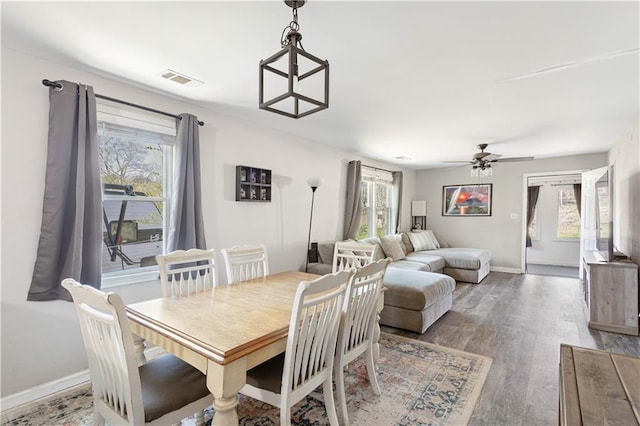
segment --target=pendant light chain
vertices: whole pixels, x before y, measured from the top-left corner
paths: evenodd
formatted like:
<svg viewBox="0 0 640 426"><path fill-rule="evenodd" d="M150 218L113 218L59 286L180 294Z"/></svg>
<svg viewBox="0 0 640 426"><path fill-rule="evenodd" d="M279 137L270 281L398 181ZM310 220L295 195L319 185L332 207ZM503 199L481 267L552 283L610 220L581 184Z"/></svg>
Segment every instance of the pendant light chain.
<svg viewBox="0 0 640 426"><path fill-rule="evenodd" d="M300 28L298 21L298 11L297 7L293 7L292 10L293 19L284 29L281 36L281 47L284 48L292 44L292 38L296 37L294 45L299 45L302 50L305 50L301 43L302 37L301 33L299 32Z"/></svg>

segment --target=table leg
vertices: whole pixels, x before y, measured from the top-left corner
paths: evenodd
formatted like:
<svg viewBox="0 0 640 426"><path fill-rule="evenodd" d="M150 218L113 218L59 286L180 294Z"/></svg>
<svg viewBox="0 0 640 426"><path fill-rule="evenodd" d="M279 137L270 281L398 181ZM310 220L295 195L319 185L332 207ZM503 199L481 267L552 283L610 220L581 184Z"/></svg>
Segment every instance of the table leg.
<svg viewBox="0 0 640 426"><path fill-rule="evenodd" d="M239 424L239 420L237 410L238 398L237 394L246 382L246 360L242 358L228 364L221 365L209 360L207 366L207 386L213 396L213 407L215 411L212 424L217 426L221 425L226 426L235 426Z"/></svg>
<svg viewBox="0 0 640 426"><path fill-rule="evenodd" d="M374 365L377 371L380 352L380 347L379 343L381 330L379 322L380 320L380 313L384 307L384 291L381 291L379 297L376 312L376 320L374 326L372 348Z"/></svg>

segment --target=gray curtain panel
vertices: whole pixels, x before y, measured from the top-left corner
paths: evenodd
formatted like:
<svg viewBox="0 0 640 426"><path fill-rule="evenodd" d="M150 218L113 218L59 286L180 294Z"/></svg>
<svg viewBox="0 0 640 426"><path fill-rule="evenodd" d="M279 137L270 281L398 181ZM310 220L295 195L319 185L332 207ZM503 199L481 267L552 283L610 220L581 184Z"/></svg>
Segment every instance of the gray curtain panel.
<svg viewBox="0 0 640 426"><path fill-rule="evenodd" d="M401 220L402 206L403 178L403 173L400 171L392 172L393 180L393 196L394 200L397 200L396 216L395 218L394 233L398 234L400 231Z"/></svg>
<svg viewBox="0 0 640 426"><path fill-rule="evenodd" d="M345 216L343 239L355 239L359 231L362 212L362 205L361 184L362 180L361 171L361 161L356 160L349 162L347 174Z"/></svg>
<svg viewBox="0 0 640 426"><path fill-rule="evenodd" d="M206 244L202 212L199 140L199 127L197 117L190 114L182 113L177 124L177 131L174 168L172 202L170 208L170 226L168 234L167 248L168 252L176 250L187 250L193 248L206 249Z"/></svg>
<svg viewBox="0 0 640 426"><path fill-rule="evenodd" d="M576 200L576 205L578 212L579 216L581 216L581 183L577 183L573 185L574 196Z"/></svg>
<svg viewBox="0 0 640 426"><path fill-rule="evenodd" d="M99 162L95 95L92 87L64 81L57 81L63 85L63 89L49 88L50 105L47 161L42 223L35 265L27 301L71 300L69 293L59 285L64 278L71 278L99 289L101 282L102 228L102 204Z"/></svg>
<svg viewBox="0 0 640 426"><path fill-rule="evenodd" d="M532 222L540 191L540 186L529 186L527 193L527 214L526 221L527 219L526 247L531 247L532 243L531 238L529 234L529 227Z"/></svg>

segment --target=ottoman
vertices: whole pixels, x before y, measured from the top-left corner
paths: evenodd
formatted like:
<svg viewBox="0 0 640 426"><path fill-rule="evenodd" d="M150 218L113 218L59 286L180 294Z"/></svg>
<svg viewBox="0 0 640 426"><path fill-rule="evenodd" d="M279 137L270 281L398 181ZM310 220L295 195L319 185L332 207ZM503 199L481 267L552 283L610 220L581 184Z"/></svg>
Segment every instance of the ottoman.
<svg viewBox="0 0 640 426"><path fill-rule="evenodd" d="M456 283L452 277L437 273L400 268L388 268L384 278L383 284L386 289L384 296L384 307L380 314L380 324L416 332L423 333L432 324L452 307L453 293Z"/></svg>

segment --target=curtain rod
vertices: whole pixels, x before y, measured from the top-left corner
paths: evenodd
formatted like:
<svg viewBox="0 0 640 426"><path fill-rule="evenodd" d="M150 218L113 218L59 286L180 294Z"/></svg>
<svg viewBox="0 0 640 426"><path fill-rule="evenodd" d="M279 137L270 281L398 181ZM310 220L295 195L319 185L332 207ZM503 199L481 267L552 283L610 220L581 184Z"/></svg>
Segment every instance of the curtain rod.
<svg viewBox="0 0 640 426"><path fill-rule="evenodd" d="M394 171L389 170L376 167L371 166L364 164L362 164L362 167L365 167L374 170L384 171L390 173L394 173Z"/></svg>
<svg viewBox="0 0 640 426"><path fill-rule="evenodd" d="M96 98L98 98L122 104L155 113L167 116L178 119L181 119L181 117L167 112L154 109L122 100L106 96L105 95L95 94ZM48 80L43 78L42 83L44 86L57 88L62 89L62 84ZM205 123L202 121L198 121L199 126L204 126Z"/></svg>

